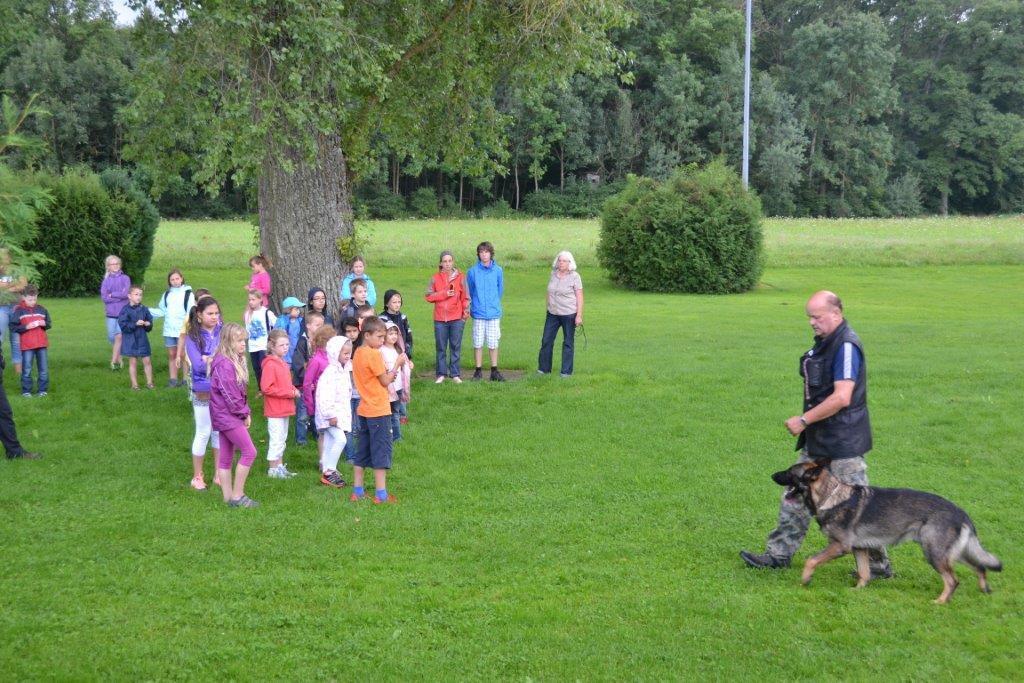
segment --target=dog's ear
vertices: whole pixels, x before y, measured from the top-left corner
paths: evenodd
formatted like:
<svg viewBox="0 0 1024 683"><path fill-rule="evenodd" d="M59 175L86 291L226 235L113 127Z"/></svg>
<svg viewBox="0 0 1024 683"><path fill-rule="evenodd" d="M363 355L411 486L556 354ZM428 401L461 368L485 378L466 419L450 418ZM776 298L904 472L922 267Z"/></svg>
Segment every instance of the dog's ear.
<svg viewBox="0 0 1024 683"><path fill-rule="evenodd" d="M801 480L806 483L809 483L817 480L821 475L824 470L823 466L816 464L805 469L801 476Z"/></svg>
<svg viewBox="0 0 1024 683"><path fill-rule="evenodd" d="M831 462L831 458L825 457L814 458L814 464L820 467L826 468L830 468Z"/></svg>

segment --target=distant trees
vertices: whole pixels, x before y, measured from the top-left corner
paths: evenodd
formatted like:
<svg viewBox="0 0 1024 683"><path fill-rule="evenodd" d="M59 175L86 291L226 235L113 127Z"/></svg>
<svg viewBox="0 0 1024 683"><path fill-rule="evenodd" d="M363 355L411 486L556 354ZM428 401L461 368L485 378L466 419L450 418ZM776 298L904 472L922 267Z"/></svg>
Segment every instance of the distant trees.
<svg viewBox="0 0 1024 683"><path fill-rule="evenodd" d="M1014 0L758 0L755 4L751 182L769 215L904 215L916 211L974 213L1024 211L1024 3ZM426 100L367 119L360 150L352 150L358 211L385 217L426 210L426 190L433 191L438 213L477 211L500 200L519 210L564 204L525 198L548 189L585 198L570 181L594 173L602 183L621 181L631 172L665 180L681 165L720 157L738 169L740 162L742 3L731 0L632 0L632 20L609 30L604 60L615 68L534 82L525 88L519 73L498 74L483 88L470 61L473 53L453 54L449 81L434 80ZM51 117L27 124L48 146L32 163L53 170L84 163L96 170L125 163L124 144L147 124L126 115L128 104L147 94L133 77L174 38L152 14L131 29L115 27L113 15L101 0L20 0L0 6L0 86L22 103L35 92ZM162 177L162 212L221 215L255 205L255 183L241 174L223 183L210 181L202 170L215 156L223 169L244 164L203 139L203 131L183 125L161 153L181 167L175 177ZM350 4L353 31L338 39L372 42L401 29L373 3ZM438 0L415 5L423 27L462 3ZM313 40L288 44L290 60L309 59L331 45ZM266 13L267 30L296 34L293 17ZM349 76L371 90L376 76L368 62ZM329 33L322 12L305 27L313 37ZM501 6L530 8L586 5L530 1ZM148 189L153 169L132 169L135 179ZM205 125L214 131L239 102ZM315 87L309 72L297 81L300 90ZM249 3L238 17L253 16L261 5ZM183 1L157 3L173 9L192 5ZM182 94L204 99L214 93L203 90ZM219 190L221 198L210 200L203 188ZM199 24L185 21L181 29L195 33ZM415 211L408 200L422 188ZM197 3L197 22L209 8Z"/></svg>

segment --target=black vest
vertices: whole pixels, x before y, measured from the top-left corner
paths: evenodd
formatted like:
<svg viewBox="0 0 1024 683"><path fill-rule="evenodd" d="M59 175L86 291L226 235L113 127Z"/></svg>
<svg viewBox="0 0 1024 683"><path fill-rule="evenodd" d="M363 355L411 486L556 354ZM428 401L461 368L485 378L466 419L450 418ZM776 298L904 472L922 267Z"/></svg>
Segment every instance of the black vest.
<svg viewBox="0 0 1024 683"><path fill-rule="evenodd" d="M861 351L862 361L855 383L850 405L824 420L810 424L800 436L797 443L797 450L805 447L809 456L837 459L862 456L872 448L872 438L867 403L866 358L859 338L845 320L827 337L816 340L815 346L801 357L800 374L804 381L804 412L823 402L834 390L833 361L844 343L849 342Z"/></svg>

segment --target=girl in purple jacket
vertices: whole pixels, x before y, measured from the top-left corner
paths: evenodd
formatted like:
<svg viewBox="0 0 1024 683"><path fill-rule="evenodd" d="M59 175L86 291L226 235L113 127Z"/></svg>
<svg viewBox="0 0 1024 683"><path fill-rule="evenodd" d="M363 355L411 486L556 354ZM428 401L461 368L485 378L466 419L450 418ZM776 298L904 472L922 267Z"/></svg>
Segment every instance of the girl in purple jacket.
<svg viewBox="0 0 1024 683"><path fill-rule="evenodd" d="M246 356L248 336L244 327L235 323L226 323L222 329L220 341L211 363L210 380L211 393L210 412L212 425L220 434L220 450L217 467L217 472L225 503L231 507L255 507L259 504L244 494L244 486L251 467L256 457L256 449L247 430L251 424L250 410L247 401L248 367ZM236 449L241 454L232 480L231 466Z"/></svg>
<svg viewBox="0 0 1024 683"><path fill-rule="evenodd" d="M118 370L122 368L121 351L122 336L118 321L118 316L124 306L128 304L128 296L131 283L130 279L122 270L122 261L117 255L108 255L105 260L106 272L100 288L100 295L105 307L106 325L108 340L113 347L110 365L111 370Z"/></svg>
<svg viewBox="0 0 1024 683"><path fill-rule="evenodd" d="M190 311L186 327L185 349L191 383L191 397L196 428L192 448L193 471L192 488L201 491L206 490L203 471L204 456L208 445L212 446L215 463L219 455L219 435L212 429L210 411L211 388L209 378L209 364L219 344L222 326L218 302L212 297L204 295ZM219 484L215 475L214 484Z"/></svg>

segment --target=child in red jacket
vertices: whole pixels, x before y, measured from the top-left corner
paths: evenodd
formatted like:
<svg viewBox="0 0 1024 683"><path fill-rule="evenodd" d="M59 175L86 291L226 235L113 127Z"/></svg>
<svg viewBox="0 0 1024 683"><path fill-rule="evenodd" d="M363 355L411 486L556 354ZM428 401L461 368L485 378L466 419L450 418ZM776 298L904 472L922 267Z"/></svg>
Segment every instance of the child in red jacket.
<svg viewBox="0 0 1024 683"><path fill-rule="evenodd" d="M268 477L279 479L287 479L297 474L289 471L283 461L283 457L289 428L289 418L296 414L295 399L301 395L301 391L293 385L290 368L284 359L289 350L290 340L287 331L280 329L270 331L267 344L267 353L262 362L260 388L263 395L264 411L268 425Z"/></svg>
<svg viewBox="0 0 1024 683"><path fill-rule="evenodd" d="M32 396L33 381L31 373L34 359L38 373L38 396L43 397L47 395L49 381L48 366L48 339L46 331L51 328L51 320L48 311L38 303L38 287L30 284L23 289L20 302L11 313L9 325L11 332L20 335L22 354L22 371L21 376L22 396L28 398Z"/></svg>

